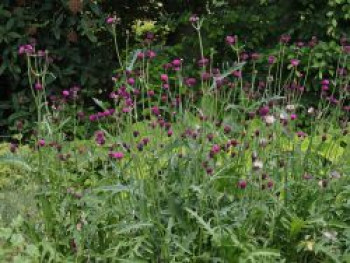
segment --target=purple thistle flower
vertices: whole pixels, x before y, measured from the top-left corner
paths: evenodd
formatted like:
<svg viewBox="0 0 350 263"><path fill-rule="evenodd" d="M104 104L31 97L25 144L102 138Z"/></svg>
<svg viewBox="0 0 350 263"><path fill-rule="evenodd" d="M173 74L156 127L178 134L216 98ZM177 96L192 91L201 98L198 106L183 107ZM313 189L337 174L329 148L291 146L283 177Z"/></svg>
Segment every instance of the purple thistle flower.
<svg viewBox="0 0 350 263"><path fill-rule="evenodd" d="M174 68L178 68L181 67L182 61L179 59L174 59L171 63Z"/></svg>
<svg viewBox="0 0 350 263"><path fill-rule="evenodd" d="M40 139L38 142L38 146L40 147L44 147L46 144L45 140L44 139Z"/></svg>
<svg viewBox="0 0 350 263"><path fill-rule="evenodd" d="M156 57L156 53L154 51L150 50L148 52L147 50L146 56L150 59L152 59Z"/></svg>
<svg viewBox="0 0 350 263"><path fill-rule="evenodd" d="M144 59L145 55L143 52L140 52L137 54L137 58L140 60Z"/></svg>
<svg viewBox="0 0 350 263"><path fill-rule="evenodd" d="M195 86L196 84L196 79L194 78L187 78L185 81L186 86L191 87Z"/></svg>
<svg viewBox="0 0 350 263"><path fill-rule="evenodd" d="M120 152L110 152L109 155L109 157L117 160L120 160L124 158L124 153Z"/></svg>
<svg viewBox="0 0 350 263"><path fill-rule="evenodd" d="M96 121L98 119L97 115L93 114L89 116L89 120L92 122Z"/></svg>
<svg viewBox="0 0 350 263"><path fill-rule="evenodd" d="M231 46L235 44L237 41L238 37L236 36L226 36L225 40L227 44Z"/></svg>
<svg viewBox="0 0 350 263"><path fill-rule="evenodd" d="M201 58L198 62L199 67L203 67L207 65L209 63L209 59L205 58Z"/></svg>
<svg viewBox="0 0 350 263"><path fill-rule="evenodd" d="M133 86L135 83L135 79L133 78L128 78L127 83L131 86Z"/></svg>
<svg viewBox="0 0 350 263"><path fill-rule="evenodd" d="M111 24L116 23L117 19L116 17L107 17L106 22L107 24Z"/></svg>
<svg viewBox="0 0 350 263"><path fill-rule="evenodd" d="M64 97L68 97L70 94L71 93L67 90L63 90L62 93L62 94Z"/></svg>
<svg viewBox="0 0 350 263"><path fill-rule="evenodd" d="M325 79L321 81L321 84L324 85L329 85L330 83L331 82L327 79Z"/></svg>
<svg viewBox="0 0 350 263"><path fill-rule="evenodd" d="M210 77L210 73L206 72L202 72L204 73L201 73L201 79L205 81L208 81L209 80L211 76Z"/></svg>
<svg viewBox="0 0 350 263"><path fill-rule="evenodd" d="M232 75L237 78L242 78L242 71L240 70L236 70L234 71L233 71Z"/></svg>
<svg viewBox="0 0 350 263"><path fill-rule="evenodd" d="M329 90L329 86L327 85L322 85L321 90L324 91L328 91Z"/></svg>
<svg viewBox="0 0 350 263"><path fill-rule="evenodd" d="M308 44L310 48L314 48L318 43L318 40L316 36L313 36L309 42Z"/></svg>
<svg viewBox="0 0 350 263"><path fill-rule="evenodd" d="M263 117L267 115L268 114L270 110L268 106L263 106L265 107L261 107L259 110L259 115Z"/></svg>
<svg viewBox="0 0 350 263"><path fill-rule="evenodd" d="M290 43L288 42L291 40L291 36L287 34L283 34L280 38L280 42L284 44Z"/></svg>
<svg viewBox="0 0 350 263"><path fill-rule="evenodd" d="M247 187L247 182L244 180L240 180L237 185L239 187L237 188L244 189Z"/></svg>
<svg viewBox="0 0 350 263"><path fill-rule="evenodd" d="M276 57L271 55L271 56L268 57L268 63L270 64L274 64L276 61Z"/></svg>
<svg viewBox="0 0 350 263"><path fill-rule="evenodd" d="M43 90L43 88L41 84L41 83L38 82L34 84L36 85L34 86L35 90L39 91Z"/></svg>
<svg viewBox="0 0 350 263"><path fill-rule="evenodd" d="M11 152L14 153L17 151L18 147L19 146L15 143L10 143L10 147L9 147Z"/></svg>
<svg viewBox="0 0 350 263"><path fill-rule="evenodd" d="M297 115L295 114L291 114L290 117L291 120L293 120L297 119Z"/></svg>
<svg viewBox="0 0 350 263"><path fill-rule="evenodd" d="M195 14L192 14L189 19L189 20L191 23L195 23L199 21L199 17Z"/></svg>
<svg viewBox="0 0 350 263"><path fill-rule="evenodd" d="M350 54L350 45L346 45L348 46L343 46L343 52L346 54Z"/></svg>
<svg viewBox="0 0 350 263"><path fill-rule="evenodd" d="M290 63L293 67L297 67L300 63L300 60L296 59L292 59L291 58Z"/></svg>
<svg viewBox="0 0 350 263"><path fill-rule="evenodd" d="M216 154L220 152L220 146L218 144L214 144L212 147L210 152L214 154Z"/></svg>
<svg viewBox="0 0 350 263"><path fill-rule="evenodd" d="M161 77L160 78L163 83L168 83L169 79L169 78L167 74L161 74Z"/></svg>
<svg viewBox="0 0 350 263"><path fill-rule="evenodd" d="M32 45L30 44L25 44L27 45L22 45L19 47L18 54L20 55L25 54L29 54L34 52L34 49Z"/></svg>
<svg viewBox="0 0 350 263"><path fill-rule="evenodd" d="M160 110L159 107L155 106L154 105L151 109L152 113L157 116L161 115L160 114Z"/></svg>

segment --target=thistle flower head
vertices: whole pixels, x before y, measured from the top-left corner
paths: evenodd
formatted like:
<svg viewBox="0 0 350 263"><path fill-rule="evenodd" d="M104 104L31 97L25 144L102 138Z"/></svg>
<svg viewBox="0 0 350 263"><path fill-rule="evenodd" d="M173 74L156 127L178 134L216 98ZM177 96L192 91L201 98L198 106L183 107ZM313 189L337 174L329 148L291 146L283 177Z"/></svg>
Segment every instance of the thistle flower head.
<svg viewBox="0 0 350 263"><path fill-rule="evenodd" d="M117 160L120 160L124 158L124 153L120 152L110 152L109 155L109 157Z"/></svg>
<svg viewBox="0 0 350 263"><path fill-rule="evenodd" d="M192 14L189 19L189 20L191 23L195 23L199 21L199 17L195 14Z"/></svg>
<svg viewBox="0 0 350 263"><path fill-rule="evenodd" d="M34 84L36 85L34 86L35 90L39 91L43 90L42 84L38 82Z"/></svg>
<svg viewBox="0 0 350 263"><path fill-rule="evenodd" d="M291 114L290 117L291 120L296 120L297 119L297 115L295 114Z"/></svg>
<svg viewBox="0 0 350 263"><path fill-rule="evenodd" d="M47 144L46 143L44 139L40 139L39 141L38 139L38 145L39 147L43 147Z"/></svg>
<svg viewBox="0 0 350 263"><path fill-rule="evenodd" d="M63 90L62 93L62 94L64 97L68 97L70 94L71 93L67 90Z"/></svg>
<svg viewBox="0 0 350 263"><path fill-rule="evenodd" d="M167 74L161 74L161 77L160 78L163 83L168 83L169 79L169 78Z"/></svg>
<svg viewBox="0 0 350 263"><path fill-rule="evenodd" d="M231 46L235 45L235 44L237 41L238 37L236 36L232 36L228 35L230 36L226 36L225 40L227 44Z"/></svg>
<svg viewBox="0 0 350 263"><path fill-rule="evenodd" d="M246 180L240 180L237 185L239 187L237 188L244 189L247 187L247 183Z"/></svg>
<svg viewBox="0 0 350 263"><path fill-rule="evenodd" d="M297 67L300 63L300 60L296 59L292 59L291 58L290 63L293 67Z"/></svg>
<svg viewBox="0 0 350 263"><path fill-rule="evenodd" d="M259 111L259 115L263 117L267 115L269 113L270 109L268 106L264 106L260 108Z"/></svg>
<svg viewBox="0 0 350 263"><path fill-rule="evenodd" d="M276 57L271 55L271 56L268 57L268 62L270 65L275 63L276 61Z"/></svg>

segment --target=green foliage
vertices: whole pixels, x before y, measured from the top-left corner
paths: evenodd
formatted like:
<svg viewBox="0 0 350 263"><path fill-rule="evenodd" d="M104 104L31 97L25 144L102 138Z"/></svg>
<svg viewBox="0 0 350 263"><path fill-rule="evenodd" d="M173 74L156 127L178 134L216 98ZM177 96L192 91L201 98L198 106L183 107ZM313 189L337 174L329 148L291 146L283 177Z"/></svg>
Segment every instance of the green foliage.
<svg viewBox="0 0 350 263"><path fill-rule="evenodd" d="M154 1L107 1L52 0L43 2L33 1L29 4L18 1L15 8L6 1L0 4L0 20L7 20L0 28L0 46L4 45L2 73L11 84L11 103L5 102L0 108L4 116L13 105L15 112L0 125L8 125L27 117L21 129L13 128L18 134L13 137L14 145L0 144L0 261L13 262L247 262L348 262L350 253L350 150L348 108L349 92L347 75L338 76L337 69L350 70L347 61L348 54L333 40L346 30L345 21L349 20L347 0L321 1L327 8L318 10L314 1L239 1L176 1L164 2L163 6ZM47 59L38 52L26 54L29 83L40 82L42 89L20 89L27 84L20 69L17 46L29 41L24 31L36 38L38 48L48 48L52 63L46 72ZM307 38L314 34L314 29L327 38L315 47L299 47L295 44L272 46L270 41L287 31L296 37ZM263 57L242 63L233 63L231 57L255 50L258 44ZM106 78L110 65L118 60L113 89L109 90ZM188 61L199 57L202 52L211 59L206 66L192 66ZM107 25L106 18L117 6L121 22ZM222 43L225 36L239 34L238 41L228 49ZM162 66L179 55L186 59L177 61L182 67L166 69ZM187 77L196 76L210 70L209 80L201 79L193 86ZM203 18L191 26L187 19L195 10ZM326 89L317 100L312 97L324 78ZM165 49L160 43L174 39L182 44ZM156 34L156 43L142 39L150 31ZM194 38L199 36L200 47L197 53L193 49ZM220 75L211 70L224 61ZM276 62L265 64L268 55L275 55ZM68 89L73 84L83 85L82 91ZM111 45L114 40L117 58L111 56ZM149 49L157 51L156 58L147 57ZM289 63L294 58L300 59L300 66ZM31 137L23 137L30 129L36 129ZM51 94L61 94L58 100L50 99ZM242 69L244 73L242 78L233 74ZM112 33L112 41L106 40L107 33ZM134 30L135 36L130 36L126 29ZM94 115L78 117L78 112ZM146 58L139 57L141 51L146 51Z"/></svg>

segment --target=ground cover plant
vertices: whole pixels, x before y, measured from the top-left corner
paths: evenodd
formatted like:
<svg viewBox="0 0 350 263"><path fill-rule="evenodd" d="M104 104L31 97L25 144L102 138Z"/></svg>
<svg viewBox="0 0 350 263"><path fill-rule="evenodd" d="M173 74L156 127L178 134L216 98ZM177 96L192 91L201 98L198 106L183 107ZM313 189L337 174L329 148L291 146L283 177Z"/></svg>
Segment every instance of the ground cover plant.
<svg viewBox="0 0 350 263"><path fill-rule="evenodd" d="M36 128L29 140L22 138L19 126L17 140L0 148L0 180L1 198L0 257L3 262L350 262L350 192L349 79L349 44L344 37L333 49L331 55L336 58L336 65L312 66L323 44L314 37L308 43L300 42L293 43L289 35L282 35L276 48L267 55L247 51L239 36L229 35L222 40L232 59L220 65L215 65L215 54L203 44L201 30L204 21L193 14L188 22L198 37L197 61L193 64L185 58L171 56L156 43L152 23L141 23L135 26L139 45L132 49L127 44L122 48L116 39L119 19L112 15L105 20L106 26L114 41L118 67L113 73L114 87L108 94L109 99L91 98L96 106L88 109L82 105L81 94L83 88L76 85L51 95L47 90L47 78L50 74L50 53L31 44L20 45L18 52L27 63L28 80L37 115ZM314 87L310 88L306 83L313 83Z"/></svg>

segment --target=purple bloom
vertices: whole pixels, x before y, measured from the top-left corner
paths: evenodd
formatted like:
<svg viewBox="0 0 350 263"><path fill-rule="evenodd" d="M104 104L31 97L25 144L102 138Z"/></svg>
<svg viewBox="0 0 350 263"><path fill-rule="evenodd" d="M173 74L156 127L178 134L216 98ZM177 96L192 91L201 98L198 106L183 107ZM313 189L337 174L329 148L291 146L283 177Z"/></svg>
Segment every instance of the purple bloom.
<svg viewBox="0 0 350 263"><path fill-rule="evenodd" d="M195 14L192 14L190 18L189 19L190 22L193 23L198 22L199 21L199 17Z"/></svg>
<svg viewBox="0 0 350 263"><path fill-rule="evenodd" d="M78 112L77 115L80 120L83 120L85 116L85 113L83 112Z"/></svg>
<svg viewBox="0 0 350 263"><path fill-rule="evenodd" d="M311 48L315 47L318 43L318 40L316 36L313 36L309 42L308 44L310 48Z"/></svg>
<svg viewBox="0 0 350 263"><path fill-rule="evenodd" d="M105 143L105 135L103 131L99 131L95 132L95 142L99 145L104 145Z"/></svg>
<svg viewBox="0 0 350 263"><path fill-rule="evenodd" d="M155 38L155 36L153 32L147 32L146 35L146 40L151 41Z"/></svg>
<svg viewBox="0 0 350 263"><path fill-rule="evenodd" d="M144 59L145 55L143 52L139 52L137 55L137 58L141 60Z"/></svg>
<svg viewBox="0 0 350 263"><path fill-rule="evenodd" d="M202 67L206 66L209 62L209 59L205 58L203 58L199 60L198 63L199 66Z"/></svg>
<svg viewBox="0 0 350 263"><path fill-rule="evenodd" d="M150 139L146 137L147 138L143 138L142 141L143 145L147 145L149 143Z"/></svg>
<svg viewBox="0 0 350 263"><path fill-rule="evenodd" d="M234 72L232 73L234 77L241 78L242 78L242 71L240 70L234 70L236 71L232 71Z"/></svg>
<svg viewBox="0 0 350 263"><path fill-rule="evenodd" d="M170 63L165 63L163 66L164 69L167 70L171 69L172 68L172 64Z"/></svg>
<svg viewBox="0 0 350 263"><path fill-rule="evenodd" d="M346 54L350 54L350 45L346 45L348 46L343 46L343 52Z"/></svg>
<svg viewBox="0 0 350 263"><path fill-rule="evenodd" d="M204 72L201 74L201 78L205 81L209 80L211 76L210 77L210 73L206 72Z"/></svg>
<svg viewBox="0 0 350 263"><path fill-rule="evenodd" d="M220 146L218 144L214 144L211 149L211 153L216 154L220 152Z"/></svg>
<svg viewBox="0 0 350 263"><path fill-rule="evenodd" d="M34 87L36 89L34 90L40 91L44 88L42 87L41 83L37 82Z"/></svg>
<svg viewBox="0 0 350 263"><path fill-rule="evenodd" d="M70 94L70 92L68 90L64 90L63 92L62 90L62 94L64 97L68 97Z"/></svg>
<svg viewBox="0 0 350 263"><path fill-rule="evenodd" d="M247 182L244 180L240 180L237 185L239 187L237 188L244 189L247 187Z"/></svg>
<svg viewBox="0 0 350 263"><path fill-rule="evenodd" d="M227 44L231 46L235 44L236 43L238 38L236 37L238 36L226 36L225 40Z"/></svg>
<svg viewBox="0 0 350 263"><path fill-rule="evenodd" d="M183 62L179 59L174 59L171 64L172 64L174 68L180 68L182 63Z"/></svg>
<svg viewBox="0 0 350 263"><path fill-rule="evenodd" d="M28 44L24 45L22 45L20 46L18 51L19 55L33 53L34 51L34 49L32 45Z"/></svg>
<svg viewBox="0 0 350 263"><path fill-rule="evenodd" d="M241 60L244 61L248 60L249 56L246 52L242 52L240 55Z"/></svg>
<svg viewBox="0 0 350 263"><path fill-rule="evenodd" d="M299 138L303 138L307 136L307 134L302 131L298 131L296 134Z"/></svg>
<svg viewBox="0 0 350 263"><path fill-rule="evenodd" d="M14 153L17 151L18 147L19 146L15 143L10 143L10 147L9 147L11 152Z"/></svg>
<svg viewBox="0 0 350 263"><path fill-rule="evenodd" d="M291 59L290 62L293 67L297 67L300 63L300 60L296 59Z"/></svg>
<svg viewBox="0 0 350 263"><path fill-rule="evenodd" d="M327 85L322 85L321 90L324 91L328 91L329 90L329 86Z"/></svg>
<svg viewBox="0 0 350 263"><path fill-rule="evenodd" d="M169 79L167 74L161 74L161 78L160 76L162 82L165 83L167 83Z"/></svg>
<svg viewBox="0 0 350 263"><path fill-rule="evenodd" d="M274 56L269 56L268 59L268 63L270 64L274 64L276 61L276 57Z"/></svg>
<svg viewBox="0 0 350 263"><path fill-rule="evenodd" d="M295 114L291 114L290 117L291 120L293 120L297 119L297 115Z"/></svg>
<svg viewBox="0 0 350 263"><path fill-rule="evenodd" d="M121 152L111 152L109 153L109 157L110 157L114 159L120 160L124 158L124 154Z"/></svg>
<svg viewBox="0 0 350 263"><path fill-rule="evenodd" d="M160 110L157 106L153 106L151 109L152 113L157 116L161 115L160 114Z"/></svg>
<svg viewBox="0 0 350 263"><path fill-rule="evenodd" d="M153 97L155 94L154 90L149 90L147 93L147 94L149 97Z"/></svg>
<svg viewBox="0 0 350 263"><path fill-rule="evenodd" d="M189 87L192 87L196 85L196 79L194 78L188 78L185 80L185 84Z"/></svg>
<svg viewBox="0 0 350 263"><path fill-rule="evenodd" d="M284 44L286 44L291 40L291 36L287 34L285 34L280 37L280 42Z"/></svg>
<svg viewBox="0 0 350 263"><path fill-rule="evenodd" d="M127 83L131 86L133 86L135 83L135 79L133 78L128 78Z"/></svg>
<svg viewBox="0 0 350 263"><path fill-rule="evenodd" d="M148 50L146 54L149 59L152 59L156 57L156 53L154 51L150 50L149 51Z"/></svg>
<svg viewBox="0 0 350 263"><path fill-rule="evenodd" d="M40 139L38 142L38 146L40 147L44 147L46 144L45 140L44 139Z"/></svg>
<svg viewBox="0 0 350 263"><path fill-rule="evenodd" d="M89 116L89 120L92 122L96 121L98 119L97 115L93 114Z"/></svg>
<svg viewBox="0 0 350 263"><path fill-rule="evenodd" d="M265 107L261 107L259 110L259 115L263 117L267 115L268 114L270 110L268 106L263 106Z"/></svg>
<svg viewBox="0 0 350 263"><path fill-rule="evenodd" d="M106 19L106 23L108 24L112 24L116 22L117 21L116 17L109 17Z"/></svg>
<svg viewBox="0 0 350 263"><path fill-rule="evenodd" d="M122 112L124 113L128 113L132 110L128 107L123 107Z"/></svg>
<svg viewBox="0 0 350 263"><path fill-rule="evenodd" d="M330 83L331 82L327 79L325 79L321 81L321 84L324 85L329 85Z"/></svg>
<svg viewBox="0 0 350 263"><path fill-rule="evenodd" d="M302 48L304 46L304 42L300 41L296 42L295 44L298 48Z"/></svg>

